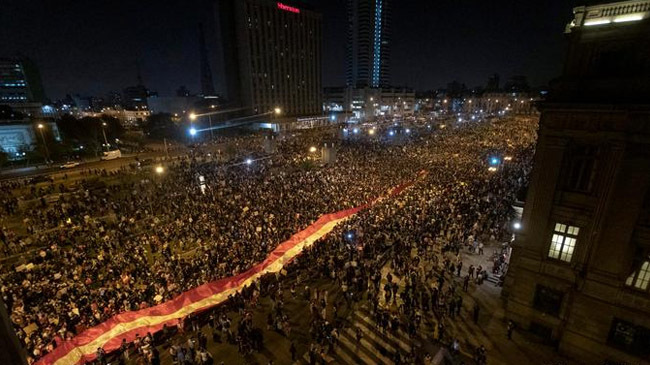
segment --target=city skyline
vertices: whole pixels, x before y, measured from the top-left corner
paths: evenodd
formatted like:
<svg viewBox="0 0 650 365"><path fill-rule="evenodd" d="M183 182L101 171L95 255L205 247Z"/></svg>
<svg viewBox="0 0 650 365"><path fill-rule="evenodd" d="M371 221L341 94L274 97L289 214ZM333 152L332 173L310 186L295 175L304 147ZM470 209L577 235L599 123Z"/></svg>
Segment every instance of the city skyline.
<svg viewBox="0 0 650 365"><path fill-rule="evenodd" d="M206 39L217 93L225 93L224 69L215 21L208 10L210 1L197 0L163 7L151 2L134 3L101 1L91 8L80 6L56 7L31 1L11 1L2 3L1 17L4 25L0 31L0 54L7 56L23 55L32 58L41 71L46 94L53 101L71 93L86 95L103 95L113 90L120 90L137 82L136 62L140 63L145 85L163 95L172 95L179 86L184 85L194 92L200 92L200 58L197 25L204 22L206 29ZM391 84L422 90L441 88L454 79L471 87L484 85L489 75L498 72L505 79L516 74L526 75L533 86L544 85L560 72L565 46L561 31L568 20L552 14L569 14L576 1L522 4L512 1L503 1L498 4L415 1L394 6L391 65ZM320 10L323 16L323 47L322 68L323 86L343 85L346 81L346 0L326 2L305 1ZM139 15L152 14L144 19Z"/></svg>

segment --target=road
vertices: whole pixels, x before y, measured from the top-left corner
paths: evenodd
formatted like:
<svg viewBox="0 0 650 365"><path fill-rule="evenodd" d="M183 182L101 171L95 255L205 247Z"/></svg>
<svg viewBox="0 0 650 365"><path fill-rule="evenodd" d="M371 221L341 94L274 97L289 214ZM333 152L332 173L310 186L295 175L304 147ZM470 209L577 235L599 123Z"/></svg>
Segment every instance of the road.
<svg viewBox="0 0 650 365"><path fill-rule="evenodd" d="M76 167L67 169L61 169L58 164L50 167L36 167L32 166L28 167L2 171L0 173L0 181L43 175L69 174L90 169L104 169L111 170L120 168L122 166L127 165L135 161L136 157L140 159L155 158L163 157L165 152L147 152L138 154L127 154L118 159L103 161L98 159L85 162ZM178 152L174 153L170 153L170 157L179 156Z"/></svg>

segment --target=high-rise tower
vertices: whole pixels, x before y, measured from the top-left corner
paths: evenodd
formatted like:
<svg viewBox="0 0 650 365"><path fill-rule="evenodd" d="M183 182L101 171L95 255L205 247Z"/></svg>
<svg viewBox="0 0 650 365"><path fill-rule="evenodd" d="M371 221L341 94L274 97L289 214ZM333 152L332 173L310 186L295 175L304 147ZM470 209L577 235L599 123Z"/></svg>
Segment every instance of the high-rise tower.
<svg viewBox="0 0 650 365"><path fill-rule="evenodd" d="M390 85L390 49L391 21L390 0L348 0L347 10L348 18L347 65L346 75L348 87L378 87Z"/></svg>
<svg viewBox="0 0 650 365"><path fill-rule="evenodd" d="M200 53L201 91L202 95L207 96L215 96L215 90L208 56L207 49L204 35L203 26L200 22L199 27L199 39Z"/></svg>
<svg viewBox="0 0 650 365"><path fill-rule="evenodd" d="M218 9L224 60L226 84L230 101L237 103L255 113L264 114L279 108L284 116L314 115L322 113L321 86L321 15L307 4L301 1L245 0L220 0Z"/></svg>

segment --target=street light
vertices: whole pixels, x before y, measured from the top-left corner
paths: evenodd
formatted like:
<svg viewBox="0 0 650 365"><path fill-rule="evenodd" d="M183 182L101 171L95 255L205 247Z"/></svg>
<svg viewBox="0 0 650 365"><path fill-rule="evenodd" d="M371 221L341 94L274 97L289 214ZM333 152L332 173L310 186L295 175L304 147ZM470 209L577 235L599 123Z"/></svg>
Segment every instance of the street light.
<svg viewBox="0 0 650 365"><path fill-rule="evenodd" d="M282 111L280 107L275 107L274 110L275 115L280 115Z"/></svg>
<svg viewBox="0 0 650 365"><path fill-rule="evenodd" d="M41 123L40 122L37 126L41 136L43 143L45 154L45 158L46 164L48 160L49 162L49 151L47 147L47 143L44 137L43 130L45 126Z"/></svg>
<svg viewBox="0 0 650 365"><path fill-rule="evenodd" d="M106 148L108 152L108 149L109 143L108 143L105 131L105 126L106 128L107 124L106 122L102 122L102 131Z"/></svg>
<svg viewBox="0 0 650 365"><path fill-rule="evenodd" d="M164 173L165 170L163 166L161 165L159 165L155 167L155 172L160 175L160 174Z"/></svg>
<svg viewBox="0 0 650 365"><path fill-rule="evenodd" d="M189 129L189 133L191 136L195 136L197 133L197 132L196 128L192 127Z"/></svg>
<svg viewBox="0 0 650 365"><path fill-rule="evenodd" d="M520 230L521 228L522 227L520 222L516 222L513 224L513 228L516 230Z"/></svg>
<svg viewBox="0 0 650 365"><path fill-rule="evenodd" d="M310 152L313 153L317 151L317 148L315 146L311 146L309 149Z"/></svg>
<svg viewBox="0 0 650 365"><path fill-rule="evenodd" d="M190 113L189 115L189 119L192 121L196 120L197 116L195 113Z"/></svg>

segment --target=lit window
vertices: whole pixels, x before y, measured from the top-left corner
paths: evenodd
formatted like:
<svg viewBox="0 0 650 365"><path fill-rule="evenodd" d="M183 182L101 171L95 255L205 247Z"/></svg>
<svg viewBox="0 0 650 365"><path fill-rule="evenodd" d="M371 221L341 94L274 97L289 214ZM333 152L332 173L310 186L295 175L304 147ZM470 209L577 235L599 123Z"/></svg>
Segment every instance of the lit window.
<svg viewBox="0 0 650 365"><path fill-rule="evenodd" d="M556 223L554 229L548 256L552 258L561 260L567 262L571 262L572 257L575 247L580 227L572 226L560 223Z"/></svg>
<svg viewBox="0 0 650 365"><path fill-rule="evenodd" d="M626 281L626 286L632 286L637 289L646 290L650 281L650 261L644 261L639 270L634 272L630 275Z"/></svg>

